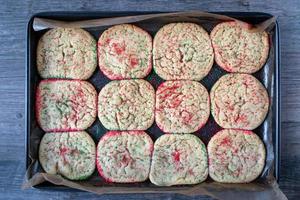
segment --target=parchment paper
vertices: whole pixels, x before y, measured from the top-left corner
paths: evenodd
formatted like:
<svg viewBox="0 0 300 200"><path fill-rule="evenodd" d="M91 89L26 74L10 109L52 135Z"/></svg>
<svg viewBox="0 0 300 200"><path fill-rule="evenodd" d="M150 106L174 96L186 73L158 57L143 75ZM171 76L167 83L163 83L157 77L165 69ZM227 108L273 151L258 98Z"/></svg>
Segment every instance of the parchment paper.
<svg viewBox="0 0 300 200"><path fill-rule="evenodd" d="M29 137L30 141L29 152L31 163L27 170L22 188L28 188L47 181L56 185L62 185L99 194L118 193L177 193L191 196L200 195L208 195L217 199L287 199L280 190L274 176L274 152L272 139L274 130L273 121L274 102L275 98L274 89L274 70L275 66L274 51L272 41L268 60L263 69L254 74L266 87L271 99L270 111L264 123L254 131L264 142L267 152L266 164L261 176L253 182L248 184L222 184L214 182L210 179L198 185L188 186L159 187L152 184L148 181L143 183L127 184L121 184L107 183L95 172L89 180L83 181L70 181L58 175L51 175L44 173L38 161L38 145L44 133L38 126L35 120L32 121ZM45 29L59 27L70 27L85 28L98 39L101 33L108 27L112 25L124 23L133 23L148 31L153 37L158 29L165 24L172 22L182 22L187 21L197 23L204 27L209 33L214 25L222 21L228 21L235 20L243 25L244 22L227 16L197 11L191 11L189 12L183 12L141 15L133 16L106 18L80 21L66 22L49 19L35 18L33 24L33 29L41 35ZM221 129L210 116L208 123L199 131L193 133L199 137L207 144L209 140L217 131ZM216 80L226 72L215 64L207 77L200 81L209 91ZM273 17L259 24L254 24L250 31L257 32L267 30L273 42L275 17ZM98 69L89 80L96 88L98 92L109 81ZM87 130L92 136L96 143L106 131L97 118L95 123ZM163 81L153 71L146 79L156 88ZM146 131L154 140L162 134L155 124ZM34 68L37 66L29 66Z"/></svg>

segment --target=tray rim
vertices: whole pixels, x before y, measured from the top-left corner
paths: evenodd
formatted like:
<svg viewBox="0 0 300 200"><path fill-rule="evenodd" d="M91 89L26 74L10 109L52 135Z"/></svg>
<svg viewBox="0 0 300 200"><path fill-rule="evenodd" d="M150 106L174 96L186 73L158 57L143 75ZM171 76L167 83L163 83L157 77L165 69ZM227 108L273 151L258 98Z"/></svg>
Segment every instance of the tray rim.
<svg viewBox="0 0 300 200"><path fill-rule="evenodd" d="M25 171L28 167L30 162L29 153L30 140L29 142L30 135L30 114L29 110L30 94L30 84L31 86L30 78L31 72L30 59L30 38L33 21L34 17L41 17L52 18L48 15L53 15L54 17L58 15L64 15L68 16L73 15L82 15L78 17L89 17L89 15L97 14L100 15L107 15L107 17L113 17L113 15L120 15L124 16L148 14L178 12L182 11L107 11L109 12L103 11L48 11L46 12L38 12L30 16L26 28L26 37L25 66L25 119L24 117L25 125ZM275 94L276 92L275 100L276 98L275 106L276 110L275 115L275 139L273 149L274 147L274 175L277 182L279 182L280 178L281 150L281 82L281 72L280 67L281 65L280 60L281 62L280 39L280 30L278 20L276 19L274 28L276 33L275 36L276 45L274 49L275 55ZM264 12L251 12L239 11L235 12L227 11L222 11L214 12L206 11L210 13L229 15L245 15L245 17L255 17L255 15L261 15L267 17L273 17L274 15ZM44 186L40 185L33 186L33 188L41 189L54 190L75 190L82 191L77 189L71 188L64 186Z"/></svg>

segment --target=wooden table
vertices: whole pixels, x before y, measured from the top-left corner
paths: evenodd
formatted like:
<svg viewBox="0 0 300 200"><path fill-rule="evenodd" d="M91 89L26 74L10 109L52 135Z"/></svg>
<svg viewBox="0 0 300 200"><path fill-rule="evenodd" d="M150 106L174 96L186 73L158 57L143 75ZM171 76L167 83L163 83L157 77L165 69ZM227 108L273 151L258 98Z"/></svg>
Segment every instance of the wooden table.
<svg viewBox="0 0 300 200"><path fill-rule="evenodd" d="M76 0L70 1L54 0L48 1L44 0L36 1L32 0L16 1L0 0L0 114L0 199L73 199L77 198L102 199L115 199L115 196L109 195L99 196L84 192L61 192L32 189L24 191L20 190L25 170L24 135L24 106L25 60L26 24L30 16L36 12L47 11L141 11L164 11L187 10L226 11L258 11L271 13L279 17L278 19L281 31L281 44L282 54L281 58L282 96L282 147L280 187L289 199L297 199L300 195L300 99L300 4L298 0L279 1L248 0L235 1L229 0L217 1L213 0L191 1L182 1L176 0L170 1L160 0L156 2L148 1L129 0L107 1L88 1ZM187 199L182 195L166 195L152 194L150 195L118 195L119 199L154 199L158 198L169 199ZM197 197L197 199L208 199L208 197Z"/></svg>

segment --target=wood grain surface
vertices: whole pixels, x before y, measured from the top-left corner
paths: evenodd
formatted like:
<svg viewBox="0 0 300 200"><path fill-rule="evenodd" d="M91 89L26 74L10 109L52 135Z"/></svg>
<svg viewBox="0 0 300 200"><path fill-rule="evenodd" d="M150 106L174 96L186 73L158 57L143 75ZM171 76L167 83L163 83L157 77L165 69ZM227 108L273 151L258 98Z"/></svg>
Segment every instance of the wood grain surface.
<svg viewBox="0 0 300 200"><path fill-rule="evenodd" d="M282 110L282 154L280 187L289 199L298 199L300 193L300 88L300 2L296 0L285 0L272 1L254 0L250 1L244 0L237 1L227 0L217 1L213 0L189 1L170 0L148 1L129 0L91 1L75 0L71 1L53 0L49 1L43 0L32 0L14 1L0 0L0 106L0 199L78 199L82 198L99 199L187 199L180 195L153 194L145 195L121 195L115 196L109 195L99 196L84 192L62 192L33 189L22 191L20 188L25 170L24 131L24 106L25 60L26 24L32 14L43 11L165 11L188 10L221 11L257 11L270 13L277 16L281 32L281 56ZM195 197L195 199L210 199L207 197Z"/></svg>

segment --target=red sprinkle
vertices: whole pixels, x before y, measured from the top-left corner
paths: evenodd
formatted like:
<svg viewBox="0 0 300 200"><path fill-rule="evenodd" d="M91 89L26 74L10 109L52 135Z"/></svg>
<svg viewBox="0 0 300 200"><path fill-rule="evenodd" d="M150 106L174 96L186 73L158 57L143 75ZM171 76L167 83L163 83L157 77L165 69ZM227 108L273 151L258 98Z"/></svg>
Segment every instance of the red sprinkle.
<svg viewBox="0 0 300 200"><path fill-rule="evenodd" d="M64 147L60 149L60 155L64 155L68 150L68 149Z"/></svg>
<svg viewBox="0 0 300 200"><path fill-rule="evenodd" d="M66 152L67 154L68 149L64 147L62 148L60 148L60 152L59 153L62 157L65 164L67 163L67 161L65 157Z"/></svg>
<svg viewBox="0 0 300 200"><path fill-rule="evenodd" d="M227 137L225 137L220 144L221 145L222 145L225 146L223 145L230 146L231 144L231 140Z"/></svg>
<svg viewBox="0 0 300 200"><path fill-rule="evenodd" d="M122 54L125 50L125 43L120 44L118 43L113 43L112 45L114 49L114 50L118 55Z"/></svg>
<svg viewBox="0 0 300 200"><path fill-rule="evenodd" d="M136 57L130 56L130 63L131 67L135 67L138 63L138 59Z"/></svg>
<svg viewBox="0 0 300 200"><path fill-rule="evenodd" d="M176 149L176 151L172 153L173 159L177 162L181 161L180 160L180 154Z"/></svg>
<svg viewBox="0 0 300 200"><path fill-rule="evenodd" d="M170 86L169 87L164 85L164 83L163 83L159 86L158 90L158 94L160 94L168 92L172 93L176 91L175 90L179 88L181 85L179 84L174 85ZM165 97L160 97L163 98Z"/></svg>
<svg viewBox="0 0 300 200"><path fill-rule="evenodd" d="M193 118L193 114L186 110L185 110L181 113L183 114L183 112L187 113L187 115L185 116L183 116L183 121L185 124L189 124L190 123L192 118Z"/></svg>
<svg viewBox="0 0 300 200"><path fill-rule="evenodd" d="M242 114L243 115L239 115L236 119L235 121L238 122L246 122L247 120L247 116Z"/></svg>
<svg viewBox="0 0 300 200"><path fill-rule="evenodd" d="M126 165L129 163L129 160L126 155L123 155L121 162Z"/></svg>
<svg viewBox="0 0 300 200"><path fill-rule="evenodd" d="M114 136L117 136L122 134L122 131L110 131L106 133L101 139L102 140L104 140Z"/></svg>
<svg viewBox="0 0 300 200"><path fill-rule="evenodd" d="M249 135L250 135L254 132L251 131L243 130L243 133Z"/></svg>
<svg viewBox="0 0 300 200"><path fill-rule="evenodd" d="M107 38L105 42L105 44L109 45L108 44L110 43L111 39L109 38Z"/></svg>
<svg viewBox="0 0 300 200"><path fill-rule="evenodd" d="M188 172L190 175L194 175L194 173L192 169L189 169Z"/></svg>
<svg viewBox="0 0 300 200"><path fill-rule="evenodd" d="M236 147L233 151L234 154L237 154L238 150Z"/></svg>
<svg viewBox="0 0 300 200"><path fill-rule="evenodd" d="M234 106L228 105L228 109L231 111L234 111Z"/></svg>
<svg viewBox="0 0 300 200"><path fill-rule="evenodd" d="M182 100L177 98L176 98L171 101L173 102L170 102L169 108L175 108L179 106L181 104Z"/></svg>
<svg viewBox="0 0 300 200"><path fill-rule="evenodd" d="M246 79L244 79L243 84L247 87L252 85L253 83L253 81L251 77L246 77Z"/></svg>

